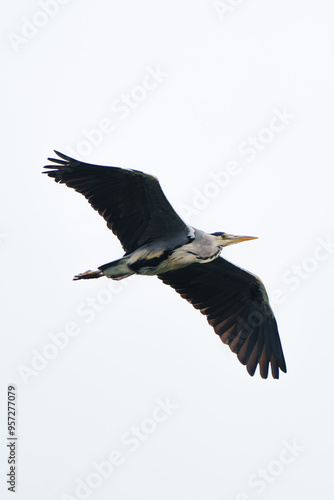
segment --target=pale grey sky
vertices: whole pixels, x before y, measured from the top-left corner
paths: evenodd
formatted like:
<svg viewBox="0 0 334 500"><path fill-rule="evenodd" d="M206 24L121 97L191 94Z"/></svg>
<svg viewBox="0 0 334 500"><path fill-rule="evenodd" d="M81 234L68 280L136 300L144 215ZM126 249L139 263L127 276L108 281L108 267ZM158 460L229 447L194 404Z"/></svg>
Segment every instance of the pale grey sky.
<svg viewBox="0 0 334 500"><path fill-rule="evenodd" d="M204 500L281 500L326 498L333 489L332 458L333 440L332 373L333 329L332 325L334 253L333 203L333 4L329 1L231 1L107 1L21 0L7 5L2 20L2 163L0 239L1 289L1 498L12 498L4 477L9 471L6 431L8 384L17 386L17 500L115 499L120 500ZM154 277L135 277L119 283L105 279L72 283L72 276L122 256L121 245L82 196L40 174L54 148L91 163L133 168L156 175L173 206L191 225L205 230L257 235L260 239L223 250L223 257L261 277L267 289L279 326L288 372L277 381L250 377L229 349L222 343L202 315Z"/></svg>

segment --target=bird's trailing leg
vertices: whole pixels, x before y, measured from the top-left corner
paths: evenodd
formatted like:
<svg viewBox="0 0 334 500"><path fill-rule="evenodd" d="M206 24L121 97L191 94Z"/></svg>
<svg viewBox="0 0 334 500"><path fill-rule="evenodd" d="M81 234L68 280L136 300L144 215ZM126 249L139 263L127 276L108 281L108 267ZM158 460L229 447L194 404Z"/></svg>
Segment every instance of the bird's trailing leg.
<svg viewBox="0 0 334 500"><path fill-rule="evenodd" d="M73 280L90 279L95 278L99 278L103 276L110 278L114 280L121 280L136 273L128 267L128 257L124 257L115 261L105 264L101 266L95 271L90 270L79 274L74 276Z"/></svg>
<svg viewBox="0 0 334 500"><path fill-rule="evenodd" d="M87 279L98 278L104 276L104 274L101 270L93 271L90 270L85 272L74 276L73 280Z"/></svg>

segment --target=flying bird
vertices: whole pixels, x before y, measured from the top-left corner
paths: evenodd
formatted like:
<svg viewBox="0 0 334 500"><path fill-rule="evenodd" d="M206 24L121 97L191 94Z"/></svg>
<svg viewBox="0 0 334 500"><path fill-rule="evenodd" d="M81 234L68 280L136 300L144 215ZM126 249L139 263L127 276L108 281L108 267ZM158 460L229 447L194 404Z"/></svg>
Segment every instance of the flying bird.
<svg viewBox="0 0 334 500"><path fill-rule="evenodd" d="M170 286L204 315L221 339L237 356L240 362L245 365L249 374L253 376L258 365L261 377L267 379L270 364L273 378L279 379L279 370L287 372L276 321L270 306L265 288L260 279L220 257L222 250L225 246L256 238L248 236L238 236L222 232L207 233L186 224L174 210L165 196L156 177L136 170L95 165L82 162L55 151L59 158L47 158L54 164L43 167L48 169L45 173L59 183L63 183L81 193L106 221L108 226L119 239L125 251L123 258L99 266L97 270L84 272L75 276L74 280L98 278L105 276L115 280L120 280L134 274L145 275L155 275L164 283Z"/></svg>

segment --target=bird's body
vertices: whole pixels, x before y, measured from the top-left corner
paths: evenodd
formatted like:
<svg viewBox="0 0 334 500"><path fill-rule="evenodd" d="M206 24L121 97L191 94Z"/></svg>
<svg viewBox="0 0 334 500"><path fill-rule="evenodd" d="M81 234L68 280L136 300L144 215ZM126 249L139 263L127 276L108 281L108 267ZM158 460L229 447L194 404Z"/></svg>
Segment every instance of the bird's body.
<svg viewBox="0 0 334 500"><path fill-rule="evenodd" d="M255 238L218 232L209 234L185 224L175 212L164 195L156 178L139 171L93 165L78 161L56 152L61 159L48 159L58 165L49 165L46 173L58 182L63 183L84 195L93 207L104 217L108 226L121 241L126 254L122 258L102 265L95 271L89 271L74 276L75 280L105 277L120 280L134 274L145 275L154 275L173 288L184 298L206 315L209 323L220 337L247 367L248 372L253 375L258 364L262 378L267 378L270 363L274 379L279 377L279 369L286 373L286 368L275 319L269 304L264 286L257 277L220 258L221 252L224 246Z"/></svg>
<svg viewBox="0 0 334 500"><path fill-rule="evenodd" d="M189 226L189 233L184 242L167 240L156 241L140 247L133 252L116 261L104 265L99 267L107 277L111 277L114 279L122 279L132 274L151 275L158 275L179 269L195 263L206 263L211 261L218 257L222 250L222 240L218 237L201 231Z"/></svg>

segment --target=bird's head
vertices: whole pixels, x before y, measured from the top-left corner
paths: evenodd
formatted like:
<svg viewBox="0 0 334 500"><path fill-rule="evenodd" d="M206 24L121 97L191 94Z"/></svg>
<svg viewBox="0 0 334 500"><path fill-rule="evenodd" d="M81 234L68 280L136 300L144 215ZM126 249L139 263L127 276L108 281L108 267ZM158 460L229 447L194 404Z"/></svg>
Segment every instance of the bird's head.
<svg viewBox="0 0 334 500"><path fill-rule="evenodd" d="M257 237L235 235L223 232L216 232L210 234L216 238L217 245L221 247L225 247L229 245L234 244L241 242L250 240L257 239Z"/></svg>

